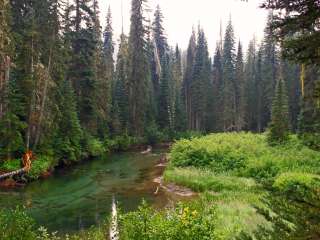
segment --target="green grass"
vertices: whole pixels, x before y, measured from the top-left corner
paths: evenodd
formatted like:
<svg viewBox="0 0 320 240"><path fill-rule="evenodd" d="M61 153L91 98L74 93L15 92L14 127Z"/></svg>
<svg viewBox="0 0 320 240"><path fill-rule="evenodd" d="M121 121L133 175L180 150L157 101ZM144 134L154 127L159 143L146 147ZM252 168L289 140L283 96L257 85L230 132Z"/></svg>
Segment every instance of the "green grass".
<svg viewBox="0 0 320 240"><path fill-rule="evenodd" d="M298 218L308 219L308 216L302 216L301 211L286 213L286 207L272 206L273 197L282 197L285 206L292 201L298 202L298 208L310 206L314 208L320 207L320 152L312 150L305 146L294 136L290 136L289 141L285 144L274 146L268 145L266 135L262 134L242 133L224 133L220 134L212 134L207 136L177 141L171 149L170 157L171 161L164 175L165 181L188 187L193 190L202 193L202 197L206 199L206 205L216 205L216 218L215 231L223 239L230 239L242 235L254 237L260 230L261 225L264 231L278 231L278 222L285 222L288 226ZM299 228L292 227L282 231L286 234L290 234ZM282 212L276 212L278 207Z"/></svg>
<svg viewBox="0 0 320 240"><path fill-rule="evenodd" d="M190 188L195 191L201 192L208 191L212 191L219 192L224 190L237 191L248 191L257 188L258 186L254 179L231 176L221 174L217 175L213 171L206 169L198 169L188 167L190 168L177 168L169 169L165 172L164 177L165 182L174 182L180 185L183 185Z"/></svg>
<svg viewBox="0 0 320 240"><path fill-rule="evenodd" d="M31 180L33 180L37 179L44 173L54 167L55 163L56 164L53 158L48 156L37 156L36 160L33 160L32 163L31 169L29 173L27 173L27 177ZM19 169L22 168L20 159L12 159L14 160L9 160L4 162L0 167L1 170L8 172L14 171Z"/></svg>

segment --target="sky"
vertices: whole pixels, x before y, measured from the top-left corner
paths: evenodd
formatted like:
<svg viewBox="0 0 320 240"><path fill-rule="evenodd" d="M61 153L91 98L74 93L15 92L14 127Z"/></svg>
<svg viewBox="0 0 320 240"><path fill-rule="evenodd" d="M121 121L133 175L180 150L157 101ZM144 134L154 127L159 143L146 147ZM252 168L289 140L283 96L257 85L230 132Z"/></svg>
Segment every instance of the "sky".
<svg viewBox="0 0 320 240"><path fill-rule="evenodd" d="M259 8L259 4L262 0L247 0L249 2L237 0L148 0L147 5L150 10L147 14L152 21L155 7L159 4L164 16L164 26L168 41L171 46L179 45L184 50L187 48L193 25L196 29L199 23L204 30L207 37L210 53L213 54L215 49L216 43L220 35L220 23L222 23L223 31L231 15L231 17L235 30L236 41L240 39L246 49L250 40L255 36L259 42L263 36L263 31L266 23L267 11ZM121 14L123 8L124 24L124 32L128 34L130 27L130 18L131 0L100 0L101 20L103 27L108 6L110 5L113 19L113 27L116 41L118 44L118 39L121 32L122 21Z"/></svg>

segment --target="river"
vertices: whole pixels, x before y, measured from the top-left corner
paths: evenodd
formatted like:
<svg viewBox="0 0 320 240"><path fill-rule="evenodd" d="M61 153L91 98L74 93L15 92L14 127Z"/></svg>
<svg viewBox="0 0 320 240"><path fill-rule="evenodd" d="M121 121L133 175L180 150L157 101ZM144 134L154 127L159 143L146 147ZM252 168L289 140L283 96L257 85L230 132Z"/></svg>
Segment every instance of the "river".
<svg viewBox="0 0 320 240"><path fill-rule="evenodd" d="M115 154L101 158L89 160L69 168L60 169L55 171L53 175L46 179L33 182L24 187L15 189L5 190L0 188L0 208L13 208L18 205L26 206L27 210L36 221L38 226L44 226L50 231L57 231L60 233L70 233L85 229L93 225L98 225L111 213L112 196L115 195L115 199L123 211L135 210L143 198L156 207L163 207L168 203L169 199L168 195L161 191L156 196L154 193L157 185L153 183L153 179L161 174L161 170L155 166L162 153L158 152L150 155L143 155L139 153L123 153Z"/></svg>

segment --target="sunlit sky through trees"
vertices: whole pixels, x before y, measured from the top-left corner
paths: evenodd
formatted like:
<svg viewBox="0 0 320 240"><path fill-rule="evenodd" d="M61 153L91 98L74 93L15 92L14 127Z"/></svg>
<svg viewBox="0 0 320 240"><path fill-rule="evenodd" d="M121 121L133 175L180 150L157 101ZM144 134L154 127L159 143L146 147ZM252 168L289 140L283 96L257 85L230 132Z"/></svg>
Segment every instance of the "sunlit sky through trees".
<svg viewBox="0 0 320 240"><path fill-rule="evenodd" d="M208 40L210 51L213 54L215 45L219 37L220 21L224 28L231 14L237 40L240 38L246 50L249 41L252 40L254 33L258 41L262 38L266 21L267 11L259 8L260 0L249 0L249 2L237 0L148 0L148 7L152 10L148 14L152 20L155 7L158 3L163 11L164 19L164 26L170 45L175 45L177 42L181 48L186 50L193 25L196 29L199 23L203 26ZM101 19L103 26L106 13L109 5L111 6L113 21L113 26L115 33L116 41L121 33L121 0L100 0ZM130 21L130 9L131 0L123 0L124 32L129 33Z"/></svg>

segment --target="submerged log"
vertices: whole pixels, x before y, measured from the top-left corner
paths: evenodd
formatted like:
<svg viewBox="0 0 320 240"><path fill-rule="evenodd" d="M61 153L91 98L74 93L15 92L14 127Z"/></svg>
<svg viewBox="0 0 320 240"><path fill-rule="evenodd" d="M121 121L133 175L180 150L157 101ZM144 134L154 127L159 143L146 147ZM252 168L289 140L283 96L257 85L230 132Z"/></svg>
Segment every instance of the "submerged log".
<svg viewBox="0 0 320 240"><path fill-rule="evenodd" d="M152 149L151 145L150 147L149 145L148 148L144 151L141 152L141 154L146 154L151 153Z"/></svg>

